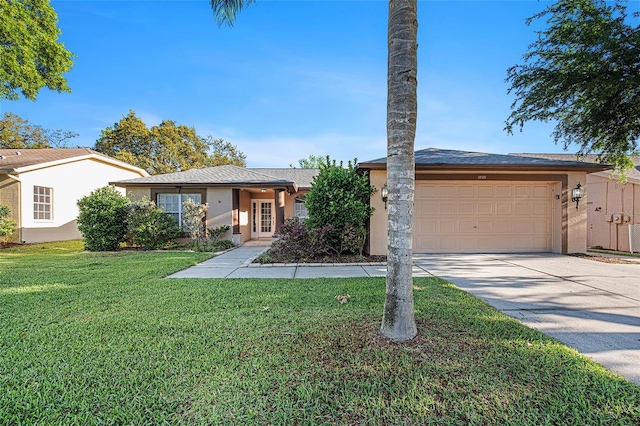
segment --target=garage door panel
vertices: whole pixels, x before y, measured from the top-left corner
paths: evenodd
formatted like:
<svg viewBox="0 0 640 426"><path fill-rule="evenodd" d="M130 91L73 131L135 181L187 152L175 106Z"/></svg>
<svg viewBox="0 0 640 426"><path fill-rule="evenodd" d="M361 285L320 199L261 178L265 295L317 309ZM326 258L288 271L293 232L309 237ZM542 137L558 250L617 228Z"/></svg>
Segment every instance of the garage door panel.
<svg viewBox="0 0 640 426"><path fill-rule="evenodd" d="M513 232L514 232L512 228L512 223L511 221L503 220L497 220L495 221L496 227L496 233L503 234L509 234Z"/></svg>
<svg viewBox="0 0 640 426"><path fill-rule="evenodd" d="M458 214L461 215L467 215L472 216L476 214L476 208L474 203L464 202L458 204Z"/></svg>
<svg viewBox="0 0 640 426"><path fill-rule="evenodd" d="M476 227L475 222L473 221L466 220L462 220L458 222L459 226L459 232L466 233L472 233Z"/></svg>
<svg viewBox="0 0 640 426"><path fill-rule="evenodd" d="M490 186L478 186L476 191L479 198L493 198L494 196L494 188Z"/></svg>
<svg viewBox="0 0 640 426"><path fill-rule="evenodd" d="M496 197L501 198L512 198L513 196L513 190L512 186L498 185L497 184L495 191L495 193Z"/></svg>
<svg viewBox="0 0 640 426"><path fill-rule="evenodd" d="M491 183L487 182L451 184L451 182L432 182L417 182L416 189L414 228L414 252L509 252L550 251L552 238L551 195L550 183Z"/></svg>
<svg viewBox="0 0 640 426"><path fill-rule="evenodd" d="M516 215L523 216L529 216L531 212L531 204L527 202L517 202L517 200L514 204L514 212Z"/></svg>
<svg viewBox="0 0 640 426"><path fill-rule="evenodd" d="M523 221L519 220L521 221L516 221L512 222L512 228L514 233L519 234L531 234L532 232L532 226L531 222L527 221Z"/></svg>
<svg viewBox="0 0 640 426"><path fill-rule="evenodd" d="M541 203L534 203L532 206L531 210L533 215L540 216L548 216L550 212L550 205L547 203L543 203L539 202Z"/></svg>
<svg viewBox="0 0 640 426"><path fill-rule="evenodd" d="M438 204L438 210L441 215L452 216L456 214L456 203L442 202Z"/></svg>
<svg viewBox="0 0 640 426"><path fill-rule="evenodd" d="M475 223L477 223L476 228L477 233L494 233L496 229L495 222L495 220L479 220Z"/></svg>
<svg viewBox="0 0 640 426"><path fill-rule="evenodd" d="M455 233L456 231L456 221L452 220L442 220L437 222L437 228L440 235L451 234Z"/></svg>
<svg viewBox="0 0 640 426"><path fill-rule="evenodd" d="M541 198L545 199L549 197L550 195L550 188L547 186L541 186L540 185L532 187L532 197L537 198Z"/></svg>
<svg viewBox="0 0 640 426"><path fill-rule="evenodd" d="M490 203L482 202L476 202L477 210L478 215L493 215L494 213L494 205Z"/></svg>
<svg viewBox="0 0 640 426"><path fill-rule="evenodd" d="M458 196L461 198L475 198L476 196L476 190L475 186L469 185L462 185L458 187Z"/></svg>
<svg viewBox="0 0 640 426"><path fill-rule="evenodd" d="M538 220L533 220L531 223L532 229L532 233L537 234L547 234L551 232L551 221L547 220L543 220L537 219Z"/></svg>
<svg viewBox="0 0 640 426"><path fill-rule="evenodd" d="M439 239L439 243L438 246L440 251L447 251L451 252L456 251L457 247L456 243L457 239L452 237L443 237Z"/></svg>
<svg viewBox="0 0 640 426"><path fill-rule="evenodd" d="M509 215L509 217L512 213L512 207L513 207L511 203L509 203L499 202L495 204L496 214L499 215Z"/></svg>
<svg viewBox="0 0 640 426"><path fill-rule="evenodd" d="M443 198L455 198L457 195L456 187L451 185L452 186L441 186L438 192L440 197Z"/></svg>

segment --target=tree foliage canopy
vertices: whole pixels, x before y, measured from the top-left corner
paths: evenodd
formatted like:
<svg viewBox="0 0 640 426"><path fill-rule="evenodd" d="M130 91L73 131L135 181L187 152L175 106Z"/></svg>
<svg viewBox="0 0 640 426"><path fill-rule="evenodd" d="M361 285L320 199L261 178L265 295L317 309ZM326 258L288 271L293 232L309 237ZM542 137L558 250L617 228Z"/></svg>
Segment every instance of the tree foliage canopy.
<svg viewBox="0 0 640 426"><path fill-rule="evenodd" d="M7 112L0 119L0 148L7 149L51 148L63 146L67 140L78 136L77 133L69 131L44 129L40 126L31 124L26 120L12 113Z"/></svg>
<svg viewBox="0 0 640 426"><path fill-rule="evenodd" d="M322 156L318 156L311 154L307 158L303 158L298 160L298 168L305 168L307 169L320 168L324 160ZM291 168L297 168L293 164L289 164Z"/></svg>
<svg viewBox="0 0 640 426"><path fill-rule="evenodd" d="M204 138L198 135L193 127L178 124L170 120L165 120L149 129L141 119L135 115L135 111L130 111L120 121L102 131L100 138L96 141L95 150L144 169L151 174L160 174L187 170L193 168L209 167L228 164L245 166L245 155L229 142L209 137Z"/></svg>
<svg viewBox="0 0 640 426"><path fill-rule="evenodd" d="M44 87L60 92L70 92L67 81L62 75L72 68L74 55L66 49L63 43L57 41L61 32L57 26L57 15L48 0L0 0L0 99L18 100L21 93L26 99L35 100L40 89Z"/></svg>
<svg viewBox="0 0 640 426"><path fill-rule="evenodd" d="M628 24L629 19L623 2L609 4L602 0L558 0L543 11L528 19L527 24L546 17L547 28L537 32L538 37L523 57L525 64L510 67L506 81L511 84L509 91L515 93L516 98L512 105L512 111L506 122L506 129L510 134L515 126L521 129L526 121L557 121L552 135L556 143L562 141L565 149L572 145L579 145L579 154L596 153L601 162L614 164L621 172L634 165L628 156L636 151L640 132L640 27Z"/></svg>

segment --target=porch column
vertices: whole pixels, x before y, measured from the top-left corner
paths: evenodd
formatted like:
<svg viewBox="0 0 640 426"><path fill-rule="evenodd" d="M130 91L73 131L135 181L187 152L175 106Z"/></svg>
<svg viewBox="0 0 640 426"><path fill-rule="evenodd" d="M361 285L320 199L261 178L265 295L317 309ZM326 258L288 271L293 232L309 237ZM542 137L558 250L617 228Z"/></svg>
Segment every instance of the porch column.
<svg viewBox="0 0 640 426"><path fill-rule="evenodd" d="M240 189L233 188L232 191L232 230L233 234L240 234L239 208L240 202Z"/></svg>
<svg viewBox="0 0 640 426"><path fill-rule="evenodd" d="M284 223L284 208L285 194L284 190L278 189L274 189L274 196L276 219L276 232L280 232Z"/></svg>

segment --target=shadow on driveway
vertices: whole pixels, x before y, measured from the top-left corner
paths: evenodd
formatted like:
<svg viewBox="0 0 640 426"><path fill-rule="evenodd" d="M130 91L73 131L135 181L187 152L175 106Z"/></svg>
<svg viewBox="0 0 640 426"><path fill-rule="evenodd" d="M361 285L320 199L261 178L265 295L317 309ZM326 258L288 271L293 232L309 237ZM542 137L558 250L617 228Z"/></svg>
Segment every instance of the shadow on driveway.
<svg viewBox="0 0 640 426"><path fill-rule="evenodd" d="M640 264L609 264L576 257L544 253L540 254L524 254L414 255L414 263L420 268L434 275L445 279L527 325L555 338L640 386Z"/></svg>

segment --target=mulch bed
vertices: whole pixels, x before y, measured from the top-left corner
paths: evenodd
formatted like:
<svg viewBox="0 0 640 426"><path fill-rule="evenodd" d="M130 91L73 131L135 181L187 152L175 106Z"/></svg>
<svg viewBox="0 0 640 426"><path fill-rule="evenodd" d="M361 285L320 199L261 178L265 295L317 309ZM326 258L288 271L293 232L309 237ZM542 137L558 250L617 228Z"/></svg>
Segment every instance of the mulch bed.
<svg viewBox="0 0 640 426"><path fill-rule="evenodd" d="M640 264L640 261L636 261L624 259L616 257L611 257L595 255L580 253L573 253L569 256L579 257L604 263L617 264Z"/></svg>
<svg viewBox="0 0 640 426"><path fill-rule="evenodd" d="M8 242L0 242L0 249L2 249L16 247L26 245L22 243Z"/></svg>

